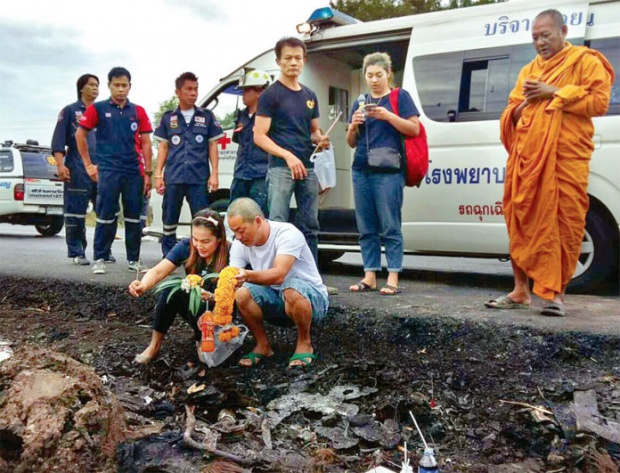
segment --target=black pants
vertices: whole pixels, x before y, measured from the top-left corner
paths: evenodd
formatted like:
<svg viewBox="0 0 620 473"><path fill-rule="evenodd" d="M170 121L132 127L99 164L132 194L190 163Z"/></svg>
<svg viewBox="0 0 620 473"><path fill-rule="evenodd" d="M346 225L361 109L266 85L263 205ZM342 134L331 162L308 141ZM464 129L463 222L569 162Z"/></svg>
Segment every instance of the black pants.
<svg viewBox="0 0 620 473"><path fill-rule="evenodd" d="M173 323L177 313L186 321L193 330L196 342L201 340L201 332L197 325L197 321L206 309L206 303L201 302L200 309L196 315L191 314L189 310L189 294L181 289L175 292L168 302L168 297L171 289L165 289L160 295L155 310L153 325L153 330L161 333L166 334Z"/></svg>

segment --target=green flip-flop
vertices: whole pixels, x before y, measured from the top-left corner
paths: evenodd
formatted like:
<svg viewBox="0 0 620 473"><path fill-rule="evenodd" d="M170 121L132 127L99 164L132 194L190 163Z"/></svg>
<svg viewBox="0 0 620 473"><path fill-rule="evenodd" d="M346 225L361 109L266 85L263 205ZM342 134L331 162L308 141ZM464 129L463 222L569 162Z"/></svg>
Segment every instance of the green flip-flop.
<svg viewBox="0 0 620 473"><path fill-rule="evenodd" d="M266 355L261 354L259 353L251 352L241 358L240 361L241 363L241 360L250 360L250 365L247 365L239 363L239 366L246 368L253 367L260 363L262 361L266 358Z"/></svg>
<svg viewBox="0 0 620 473"><path fill-rule="evenodd" d="M316 359L318 355L311 353L294 353L289 360L289 368L303 367L307 367L313 364ZM300 365L291 365L290 363L297 360L300 360L302 364Z"/></svg>

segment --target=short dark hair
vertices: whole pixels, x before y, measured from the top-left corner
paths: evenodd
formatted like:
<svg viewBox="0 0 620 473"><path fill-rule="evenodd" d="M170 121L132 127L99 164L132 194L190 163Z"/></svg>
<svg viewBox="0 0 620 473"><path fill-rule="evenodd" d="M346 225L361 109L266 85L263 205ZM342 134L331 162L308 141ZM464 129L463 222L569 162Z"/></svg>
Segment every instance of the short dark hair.
<svg viewBox="0 0 620 473"><path fill-rule="evenodd" d="M561 29L564 24L564 18L561 13L561 12L556 9L548 9L541 12L535 17L535 21L542 17L550 17L553 21L558 29Z"/></svg>
<svg viewBox="0 0 620 473"><path fill-rule="evenodd" d="M189 81L198 82L198 78L194 73L190 72L184 72L184 73L179 76L179 77L175 79L175 88L176 90L180 90L183 86L186 81Z"/></svg>
<svg viewBox="0 0 620 473"><path fill-rule="evenodd" d="M306 58L307 53L307 49L306 45L303 41L298 38L294 37L282 37L276 44L275 48L276 58L280 60L282 49L286 46L294 48L298 48L298 47L302 48L304 58Z"/></svg>
<svg viewBox="0 0 620 473"><path fill-rule="evenodd" d="M111 82L113 78L127 77L128 81L131 82L131 75L130 73L126 68L122 67L113 67L108 74L108 82Z"/></svg>
<svg viewBox="0 0 620 473"><path fill-rule="evenodd" d="M91 78L94 78L97 82L97 84L101 83L96 75L87 73L80 76L76 83L77 93L78 100L81 99L81 94L82 90Z"/></svg>

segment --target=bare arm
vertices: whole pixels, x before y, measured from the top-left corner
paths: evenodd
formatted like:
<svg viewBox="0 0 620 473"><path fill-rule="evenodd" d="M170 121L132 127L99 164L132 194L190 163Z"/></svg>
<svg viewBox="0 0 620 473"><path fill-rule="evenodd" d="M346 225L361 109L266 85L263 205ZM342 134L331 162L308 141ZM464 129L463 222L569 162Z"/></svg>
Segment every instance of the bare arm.
<svg viewBox="0 0 620 473"><path fill-rule="evenodd" d="M87 173L92 180L96 182L98 181L98 171L97 166L92 163L88 148L87 137L89 131L81 127L79 127L75 134L75 138L78 151L84 163Z"/></svg>
<svg viewBox="0 0 620 473"><path fill-rule="evenodd" d="M324 149L329 147L329 140L328 136L322 134L322 132L320 129L319 118L315 118L311 120L310 129L311 127L311 141L317 145Z"/></svg>
<svg viewBox="0 0 620 473"><path fill-rule="evenodd" d="M399 116L388 110L384 107L376 107L367 111L367 116L373 118L386 121L392 125L397 131L403 135L413 137L417 136L419 133L419 122L417 116L413 116L406 119Z"/></svg>
<svg viewBox="0 0 620 473"><path fill-rule="evenodd" d="M150 191L152 182L151 177L148 173L152 170L152 144L150 136L150 133L141 133L140 136L142 153L145 161L145 165L144 188L144 194L147 195Z"/></svg>
<svg viewBox="0 0 620 473"><path fill-rule="evenodd" d="M158 153L157 164L155 174L155 188L157 193L163 195L165 191L165 184L163 178L163 170L168 157L169 149L169 141L158 141L159 145L158 149Z"/></svg>
<svg viewBox="0 0 620 473"><path fill-rule="evenodd" d="M209 158L211 169L210 176L208 180L208 190L211 192L217 191L219 187L219 159L218 144L218 140L214 140L209 142Z"/></svg>
<svg viewBox="0 0 620 473"><path fill-rule="evenodd" d="M58 172L58 177L63 181L69 181L71 176L70 177L70 172L68 168L64 164L64 160L65 156L64 153L58 152L54 152L53 155L57 166Z"/></svg>
<svg viewBox="0 0 620 473"><path fill-rule="evenodd" d="M155 266L150 269L144 276L141 281L137 280L132 281L129 286L129 291L133 297L138 297L152 288L172 273L177 267L169 260L164 258Z"/></svg>
<svg viewBox="0 0 620 473"><path fill-rule="evenodd" d="M296 258L290 255L277 255L274 260L273 267L269 269L257 271L240 269L239 273L237 276L239 286L245 282L250 282L261 285L267 286L281 284L291 269L296 259Z"/></svg>

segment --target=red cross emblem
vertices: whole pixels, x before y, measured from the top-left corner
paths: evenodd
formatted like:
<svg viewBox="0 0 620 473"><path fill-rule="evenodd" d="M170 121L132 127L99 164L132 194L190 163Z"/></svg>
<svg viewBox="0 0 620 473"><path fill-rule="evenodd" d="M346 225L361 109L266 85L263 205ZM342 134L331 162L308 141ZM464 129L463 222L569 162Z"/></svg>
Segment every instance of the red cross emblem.
<svg viewBox="0 0 620 473"><path fill-rule="evenodd" d="M226 135L224 136L218 140L218 144L220 144L222 150L226 150L227 144L231 143L232 140L227 136Z"/></svg>

